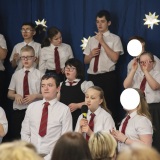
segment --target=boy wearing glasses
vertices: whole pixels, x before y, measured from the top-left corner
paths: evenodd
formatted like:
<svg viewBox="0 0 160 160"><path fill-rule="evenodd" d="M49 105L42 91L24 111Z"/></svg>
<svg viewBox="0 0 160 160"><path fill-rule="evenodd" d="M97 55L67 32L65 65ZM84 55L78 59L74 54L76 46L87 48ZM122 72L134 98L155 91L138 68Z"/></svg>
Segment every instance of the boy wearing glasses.
<svg viewBox="0 0 160 160"><path fill-rule="evenodd" d="M13 105L12 124L12 137L15 139L21 138L20 137L21 124L24 118L25 112L28 105L32 102L42 98L42 96L40 93L40 82L42 75L42 74L40 71L33 67L34 66L34 62L36 58L35 56L35 52L32 46L23 46L20 52L20 57L23 68L15 72L12 77L9 87L8 96L11 100L14 100Z"/></svg>
<svg viewBox="0 0 160 160"><path fill-rule="evenodd" d="M84 72L82 63L77 59L73 58L70 59L65 62L64 74L65 72L66 81L62 82L61 85L59 96L60 102L61 102L67 105L70 109L71 115L72 113L73 125L73 129L74 131L77 121L78 118L81 113L81 106L84 105L84 100L85 96L84 94L88 88L94 85L92 82L93 81L84 81Z"/></svg>
<svg viewBox="0 0 160 160"><path fill-rule="evenodd" d="M31 23L23 23L22 26L21 30L22 36L24 40L24 41L15 45L13 49L12 53L10 57L10 61L12 65L13 68L17 68L15 69L18 70L22 68L23 66L20 60L20 52L21 48L27 45L32 46L34 48L35 52L35 55L36 59L35 57L34 67L36 67L38 63L38 59L40 52L41 47L40 43L34 42L33 37L36 33L35 29L35 25Z"/></svg>

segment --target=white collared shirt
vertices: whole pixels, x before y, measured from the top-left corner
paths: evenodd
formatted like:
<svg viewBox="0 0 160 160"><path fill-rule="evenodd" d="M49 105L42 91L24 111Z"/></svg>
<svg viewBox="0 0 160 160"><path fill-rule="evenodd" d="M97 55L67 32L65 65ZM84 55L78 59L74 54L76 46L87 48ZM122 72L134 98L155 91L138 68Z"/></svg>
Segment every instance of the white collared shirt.
<svg viewBox="0 0 160 160"><path fill-rule="evenodd" d="M43 72L44 74L47 69L50 70L55 70L55 63L54 50L56 46L55 46L52 44L50 44L50 46L42 48L41 51L39 65L39 70ZM60 66L62 70L65 66L65 63L68 59L73 58L73 53L71 48L70 45L63 43L59 46L58 45L58 49L60 60Z"/></svg>
<svg viewBox="0 0 160 160"><path fill-rule="evenodd" d="M129 139L135 140L139 140L139 135L153 134L153 130L151 121L146 117L141 115L139 115L138 116L137 111L135 111L130 114L130 118L126 127L125 134ZM118 151L122 151L127 145L121 142L118 142ZM120 126L119 131L123 130L122 129L123 122L125 121L125 117L122 121L121 125Z"/></svg>
<svg viewBox="0 0 160 160"><path fill-rule="evenodd" d="M83 81L81 85L81 89L84 94L87 90L89 88L95 85L93 83L92 81ZM77 85L80 80L81 79L75 79L74 82L76 82L71 85L73 86ZM65 82L66 87L67 86L71 86L70 85L68 78ZM60 85L61 86L63 82L61 82Z"/></svg>
<svg viewBox="0 0 160 160"><path fill-rule="evenodd" d="M149 82L146 82L145 89L144 91L147 103L159 103L160 101L160 89L158 90L152 90L148 83ZM141 71L136 71L136 72L133 79L132 86L134 88L140 88L140 85L144 77L144 73ZM154 79L159 83L160 83L160 73L159 71L155 71L154 69L149 72Z"/></svg>
<svg viewBox="0 0 160 160"><path fill-rule="evenodd" d="M72 131L72 118L71 113L69 107L55 99L49 101L50 105L48 107L48 115L47 132L45 136L41 137L39 134L39 129L41 120L42 112L44 105L45 100L44 99L39 101L31 103L28 107L26 113L24 120L22 123L21 135L21 139L32 143L37 149L39 154L50 154L52 151L57 141L60 137L63 134L67 132Z"/></svg>
<svg viewBox="0 0 160 160"><path fill-rule="evenodd" d="M0 109L0 123L3 127L5 135L6 134L8 130L8 123L5 112L1 106ZM1 136L0 139L0 143L1 143L3 138Z"/></svg>
<svg viewBox="0 0 160 160"><path fill-rule="evenodd" d="M153 55L154 57L155 64L154 69L155 70L160 71L160 60L157 56ZM133 60L131 60L128 64L127 69L128 74L131 70L133 61ZM137 71L141 71L141 69L139 64L138 62L138 66Z"/></svg>
<svg viewBox="0 0 160 160"><path fill-rule="evenodd" d="M115 124L113 119L111 115L109 113L99 106L97 110L94 113L96 115L94 119L94 131L93 131L94 133L100 131L102 131L110 133L110 129L111 131L114 127L115 129ZM80 115L77 121L75 131L78 132L80 127L80 120L83 118L82 115ZM90 114L92 113L89 109L88 111L87 116L88 124L89 122L91 117Z"/></svg>
<svg viewBox="0 0 160 160"><path fill-rule="evenodd" d="M102 73L109 72L115 70L115 65L116 63L111 60L107 55L103 47L101 45L100 56L99 55L98 71L95 73L94 73L93 69L95 58L93 58L91 59L87 73L91 74L95 74ZM124 54L123 53L123 49L122 44L120 38L116 35L109 32L111 31L108 31L103 34L103 38L105 42L112 50L116 52L120 52L120 55ZM91 51L95 48L97 48L99 43L98 40L96 40L94 36L92 37L91 37L87 44L86 49L85 47L84 53L85 55L89 55Z"/></svg>
<svg viewBox="0 0 160 160"><path fill-rule="evenodd" d="M0 36L0 47L4 48L2 49L7 49L7 47L5 39L3 35L1 33ZM4 65L3 64L4 61L2 60L0 60L0 71L4 71L5 69Z"/></svg>
<svg viewBox="0 0 160 160"><path fill-rule="evenodd" d="M41 49L41 44L34 41L31 41L31 42L27 44L26 42L22 42L15 45L13 49L12 53L10 57L10 61L14 60L13 59L13 57L15 53L19 53L20 55L20 52L21 48L27 45L32 46L34 48L35 52L35 57L39 58L40 53ZM21 61L20 58L17 62L17 66L16 70L18 70L22 68L23 66ZM37 65L35 61L34 63L34 67L38 66Z"/></svg>
<svg viewBox="0 0 160 160"><path fill-rule="evenodd" d="M28 77L29 93L32 94L39 94L40 92L41 77L44 75L38 70L34 68L30 68L29 70L30 72L28 73ZM12 76L9 87L8 89L11 90L15 91L18 94L22 96L23 96L23 80L25 75L25 71L26 69L24 68L22 69L21 69L15 72ZM13 105L13 109L17 109L19 110L26 109L28 105L21 105L17 104L14 100Z"/></svg>

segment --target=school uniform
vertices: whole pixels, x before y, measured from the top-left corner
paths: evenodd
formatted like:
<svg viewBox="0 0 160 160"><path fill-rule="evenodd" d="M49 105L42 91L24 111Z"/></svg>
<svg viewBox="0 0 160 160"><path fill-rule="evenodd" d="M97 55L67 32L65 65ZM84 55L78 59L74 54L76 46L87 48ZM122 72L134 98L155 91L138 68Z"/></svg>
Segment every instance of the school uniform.
<svg viewBox="0 0 160 160"><path fill-rule="evenodd" d="M20 52L21 48L27 45L32 46L34 48L35 52L35 57L39 58L40 53L41 49L41 44L36 42L34 40L32 41L31 42L27 44L26 42L22 42L15 45L13 49L12 53L10 57L10 61L14 60L13 59L13 57L15 53L19 53L20 55ZM21 69L23 67L22 64L21 60L19 59L17 62L17 64L16 71ZM36 62L35 61L33 66L36 68L37 66Z"/></svg>
<svg viewBox="0 0 160 160"><path fill-rule="evenodd" d="M125 131L125 135L130 139L135 140L139 140L139 135L153 134L153 129L151 121L146 117L141 115L139 115L138 116L137 111L132 112L129 116L130 116L130 118L126 127ZM124 148L128 146L128 145L122 142L118 141L118 150L119 152L123 150L124 150ZM122 122L119 128L119 131L123 130L122 129L123 124L126 118L125 117L122 121Z"/></svg>
<svg viewBox="0 0 160 160"><path fill-rule="evenodd" d="M72 120L70 111L68 107L64 104L60 102L55 99L49 101L48 111L48 115L47 128L46 135L42 137L39 135L39 131L41 120L45 99L44 99L32 103L28 106L23 123L22 122L21 139L23 140L31 143L35 146L37 150L40 155L49 156L52 152L57 141L64 133L73 131L72 130Z"/></svg>
<svg viewBox="0 0 160 160"><path fill-rule="evenodd" d="M88 75L88 79L95 83L93 84L102 88L104 92L105 99L107 103L107 107L111 110L113 118L116 119L117 115L117 106L118 96L117 87L118 89L117 82L117 77L115 71L115 66L116 62L113 62L107 55L103 47L101 46L99 58L98 69L97 73L96 71L95 73L93 69L94 67L95 58L92 58L90 62L89 67L87 71ZM116 52L120 52L121 56L123 53L123 49L122 44L120 38L116 35L109 32L111 31L108 31L103 34L103 38L105 42L110 48ZM85 47L84 53L85 55L89 55L92 50L97 47L98 47L99 42L94 38L96 37L91 37L87 44L86 49Z"/></svg>
<svg viewBox="0 0 160 160"><path fill-rule="evenodd" d="M93 132L95 133L99 131L102 131L110 133L110 129L111 131L114 127L115 129L115 124L113 119L111 115L100 106L99 106L97 110L94 112L95 116L94 121L94 125ZM83 117L82 114L81 114L78 119L77 122L76 126L75 131L78 132L80 128L80 121ZM90 114L93 113L89 110L88 109L87 118L88 122L89 122L91 118ZM86 138L86 134L84 134L85 139Z"/></svg>
<svg viewBox="0 0 160 160"><path fill-rule="evenodd" d="M26 109L29 106L23 104L21 105L16 103L14 99L13 105L12 124L12 137L15 138L20 138L20 136L21 124L24 118ZM42 73L38 70L32 67L32 68L29 69L28 77L29 93L30 94L39 94L40 92L40 88ZM25 74L26 69L24 68L15 72L12 76L10 84L8 89L11 90L15 91L18 94L22 96L23 96L23 81Z"/></svg>
<svg viewBox="0 0 160 160"><path fill-rule="evenodd" d="M54 46L53 44L49 44L51 45L47 47L43 47L41 50L39 65L39 70L44 73L48 72L46 73L52 72L56 74L58 73L56 73L55 58L54 54L55 50L55 47L59 47L58 48L60 63L60 68L63 69L64 69L65 65L65 63L68 59L73 58L73 53L71 48L70 45L63 43L59 46ZM57 75L60 77L61 81L64 81L64 74L61 73Z"/></svg>
<svg viewBox="0 0 160 160"><path fill-rule="evenodd" d="M144 92L145 94L146 100L149 106L149 110L152 117L152 122L153 126L155 129L153 135L153 141L152 145L159 151L160 151L160 133L160 90L152 90L147 82L146 83ZM144 75L142 71L138 72L136 72L133 79L133 83L132 87L135 88L140 88L140 85L143 79ZM153 69L149 72L153 78L159 83L160 83L160 72L156 70Z"/></svg>
<svg viewBox="0 0 160 160"><path fill-rule="evenodd" d="M4 61L2 60L0 60L0 103L4 108L4 102L5 104L4 99L5 101L4 92L5 88L4 87L5 83L4 85L5 79L5 68L3 64ZM5 39L3 35L1 33L0 36L0 47L4 48L2 49L7 49L7 47Z"/></svg>
<svg viewBox="0 0 160 160"><path fill-rule="evenodd" d="M85 98L85 95L84 94L89 87L93 86L93 83L90 81L84 81L79 79L75 79L73 84L71 87L69 84L69 80L67 79L66 81L61 83L60 96L60 102L65 103L63 104L69 105L71 103L77 103L84 102ZM74 131L77 121L78 118L81 113L81 109L79 109L75 110L75 111L71 113L72 115L73 125L73 129Z"/></svg>

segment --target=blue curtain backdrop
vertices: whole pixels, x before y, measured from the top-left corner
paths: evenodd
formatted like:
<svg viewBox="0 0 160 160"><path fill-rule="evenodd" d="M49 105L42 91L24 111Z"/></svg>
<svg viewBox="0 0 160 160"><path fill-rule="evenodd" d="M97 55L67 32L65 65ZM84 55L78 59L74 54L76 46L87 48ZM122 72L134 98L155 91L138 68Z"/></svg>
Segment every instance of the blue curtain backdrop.
<svg viewBox="0 0 160 160"><path fill-rule="evenodd" d="M73 50L75 57L79 59L83 62L83 55L81 47L80 48L82 38L85 37L93 36L96 29L95 18L96 14L99 10L104 9L110 11L112 18L112 24L110 27L110 31L120 36L124 47L125 54L121 56L119 61L117 65L117 71L119 78L119 87L117 90L117 92L121 93L123 89L123 81L126 76L126 70L128 62L133 58L127 54L126 48L129 38L134 35L139 35L145 38L147 43L147 49L160 58L160 40L159 36L160 32L160 26L154 26L153 30L143 25L144 23L145 14L156 12L156 15L160 15L160 1L154 0L89 0L0 0L0 31L5 37L7 42L8 50L8 55L5 63L7 75L6 88L7 88L13 71L9 62L9 58L14 45L23 40L20 32L21 26L23 22L34 22L39 19L45 19L47 22L46 26L50 27L54 25L61 29L63 37L63 42L70 44ZM41 37L40 38L37 34L36 38L39 42ZM6 107L11 107L7 102Z"/></svg>

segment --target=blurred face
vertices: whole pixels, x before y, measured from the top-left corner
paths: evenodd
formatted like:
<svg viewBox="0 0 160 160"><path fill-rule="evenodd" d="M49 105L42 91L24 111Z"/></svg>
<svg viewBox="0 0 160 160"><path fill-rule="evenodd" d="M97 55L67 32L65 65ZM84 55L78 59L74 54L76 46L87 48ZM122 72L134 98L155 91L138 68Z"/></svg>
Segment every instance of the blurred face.
<svg viewBox="0 0 160 160"><path fill-rule="evenodd" d="M142 70L144 69L142 68L146 68L148 70L146 71L151 71L153 68L154 63L151 58L147 55L144 55L140 56L140 58L139 63Z"/></svg>
<svg viewBox="0 0 160 160"><path fill-rule="evenodd" d="M75 67L74 66L70 66L68 65L66 66L64 72L65 70L65 75L68 80L71 81L75 80L77 75L77 72Z"/></svg>
<svg viewBox="0 0 160 160"><path fill-rule="evenodd" d="M96 111L101 103L103 102L103 99L100 98L100 92L92 88L89 88L86 93L85 96L85 103L92 112Z"/></svg>
<svg viewBox="0 0 160 160"><path fill-rule="evenodd" d="M36 32L35 31L31 26L27 25L23 25L21 29L22 37L23 35L24 40L31 39L32 39Z"/></svg>
<svg viewBox="0 0 160 160"><path fill-rule="evenodd" d="M50 79L46 79L42 80L41 85L41 90L43 97L46 101L49 101L55 99L57 96L58 91L59 93L59 87L56 86L56 83L54 79L52 78L48 78Z"/></svg>
<svg viewBox="0 0 160 160"><path fill-rule="evenodd" d="M28 69L32 67L34 62L36 59L34 55L30 50L30 52L26 51L25 51L21 53L21 58L20 56L22 63L22 64L24 67L24 68Z"/></svg>
<svg viewBox="0 0 160 160"><path fill-rule="evenodd" d="M50 38L50 43L54 45L55 46L60 46L62 42L62 37L60 32L59 31L57 35L55 35L51 40Z"/></svg>
<svg viewBox="0 0 160 160"><path fill-rule="evenodd" d="M103 33L107 31L108 31L108 26L110 26L111 22L111 21L108 22L105 17L104 15L103 17L99 18L101 17L97 17L96 22L97 27L98 31Z"/></svg>

